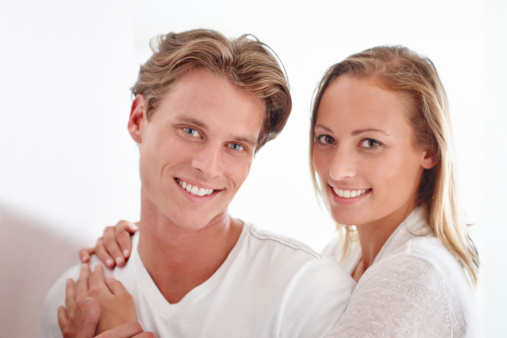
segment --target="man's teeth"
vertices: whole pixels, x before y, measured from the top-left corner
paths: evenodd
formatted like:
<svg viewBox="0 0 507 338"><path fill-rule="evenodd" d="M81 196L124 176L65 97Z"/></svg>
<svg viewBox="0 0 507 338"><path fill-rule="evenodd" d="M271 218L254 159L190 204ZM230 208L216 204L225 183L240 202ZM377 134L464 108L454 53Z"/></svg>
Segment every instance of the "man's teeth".
<svg viewBox="0 0 507 338"><path fill-rule="evenodd" d="M192 185L181 180L178 180L178 183L188 192L194 195L199 196L206 196L212 194L214 190L212 189L210 189L200 188L196 186L192 186Z"/></svg>
<svg viewBox="0 0 507 338"><path fill-rule="evenodd" d="M360 196L366 193L366 189L360 190L341 190L333 187L334 192L340 197L345 198L352 198Z"/></svg>

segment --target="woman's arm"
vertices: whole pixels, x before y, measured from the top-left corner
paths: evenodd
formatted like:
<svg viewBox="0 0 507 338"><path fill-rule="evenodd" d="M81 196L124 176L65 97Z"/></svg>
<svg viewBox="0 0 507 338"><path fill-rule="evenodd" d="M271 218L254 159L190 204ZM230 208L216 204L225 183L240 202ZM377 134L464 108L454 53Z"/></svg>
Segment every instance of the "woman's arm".
<svg viewBox="0 0 507 338"><path fill-rule="evenodd" d="M400 256L391 258L373 265L368 269L359 281L350 299L345 312L328 335L330 337L364 337L368 336L383 337L405 337L409 336L434 337L447 337L452 336L452 317L446 286L442 277L435 267L431 263L424 259L412 256Z"/></svg>
<svg viewBox="0 0 507 338"><path fill-rule="evenodd" d="M143 331L141 325L137 322L131 322L107 331L95 337L98 338L156 338L155 334L151 332Z"/></svg>

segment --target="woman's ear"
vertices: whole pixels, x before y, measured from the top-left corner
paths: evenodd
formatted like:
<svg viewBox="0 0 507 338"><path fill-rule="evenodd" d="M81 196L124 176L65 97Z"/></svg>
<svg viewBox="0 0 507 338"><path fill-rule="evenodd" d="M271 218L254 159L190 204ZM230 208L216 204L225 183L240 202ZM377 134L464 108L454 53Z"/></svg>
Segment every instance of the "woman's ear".
<svg viewBox="0 0 507 338"><path fill-rule="evenodd" d="M128 123L128 130L131 136L136 143L141 144L142 142L142 131L143 125L145 118L144 107L145 109L145 100L143 95L138 94L132 102L131 111Z"/></svg>
<svg viewBox="0 0 507 338"><path fill-rule="evenodd" d="M422 152L422 156L421 165L424 169L430 169L434 167L437 163L437 159L436 156L433 151L428 151L426 150Z"/></svg>

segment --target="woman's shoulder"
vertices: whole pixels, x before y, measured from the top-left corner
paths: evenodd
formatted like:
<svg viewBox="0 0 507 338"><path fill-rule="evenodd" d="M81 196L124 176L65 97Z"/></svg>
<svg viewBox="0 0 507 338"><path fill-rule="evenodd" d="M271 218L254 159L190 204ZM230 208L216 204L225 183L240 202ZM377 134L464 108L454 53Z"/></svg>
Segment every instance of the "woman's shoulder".
<svg viewBox="0 0 507 338"><path fill-rule="evenodd" d="M442 244L440 240L430 233L423 235L408 233L399 237L394 241L386 246L376 259L374 263L371 267L371 273L377 270L382 271L401 272L400 277L406 275L413 279L414 274L423 280L430 278L437 279L441 281L445 285L460 283L466 284L471 288L471 283L463 267L457 258Z"/></svg>
<svg viewBox="0 0 507 338"><path fill-rule="evenodd" d="M423 256L411 254L406 252L390 256L376 262L368 268L358 283L358 288L361 284L366 286L373 285L382 286L382 292L391 293L404 293L409 296L416 295L422 295L425 293L433 293L438 290L438 299L442 300L448 298L445 292L447 288L447 280L442 273L441 268L434 261ZM384 285L380 284L379 282L386 284Z"/></svg>
<svg viewBox="0 0 507 338"><path fill-rule="evenodd" d="M443 275L438 267L430 260L416 255L400 254L373 264L360 279L351 297L346 311L333 330L331 336L366 336L375 332L375 336L415 336L480 336L480 326L473 295L459 285L455 285Z"/></svg>
<svg viewBox="0 0 507 338"><path fill-rule="evenodd" d="M382 259L372 265L365 273L359 281L354 292L357 299L374 294L374 298L381 304L382 312L389 313L388 318L401 320L414 325L420 320L428 326L425 330L447 332L452 336L472 336L480 332L480 326L474 290L458 260L435 239L427 238L420 238L409 241L407 248ZM389 298L389 302L381 301Z"/></svg>
<svg viewBox="0 0 507 338"><path fill-rule="evenodd" d="M467 303L475 298L473 287L463 267L458 260L435 236L429 234L425 236L407 236L406 240L401 242L376 259L374 263L365 273L362 278L365 282L370 279L375 280L388 276L392 283L398 284L397 291L422 294L427 293L426 297L434 297L436 289L439 298L454 304L458 302Z"/></svg>
<svg viewBox="0 0 507 338"><path fill-rule="evenodd" d="M398 256L376 263L370 267L360 279L350 299L346 311L334 329L332 335L343 336L366 336L374 334L378 336L389 336L396 332L396 336L412 335L431 336L452 336L452 314L449 298L445 284L432 264L423 259L405 256Z"/></svg>

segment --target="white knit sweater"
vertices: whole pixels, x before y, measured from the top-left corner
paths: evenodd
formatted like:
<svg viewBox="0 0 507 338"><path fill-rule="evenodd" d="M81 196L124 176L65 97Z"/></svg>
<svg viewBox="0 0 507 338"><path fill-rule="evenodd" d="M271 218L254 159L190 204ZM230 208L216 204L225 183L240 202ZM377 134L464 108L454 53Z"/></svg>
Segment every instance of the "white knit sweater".
<svg viewBox="0 0 507 338"><path fill-rule="evenodd" d="M393 233L386 242L372 264L360 279L349 301L346 311L328 335L330 337L482 337L482 331L473 289L460 263L439 241L425 222L424 209L417 207ZM361 257L360 245L356 243L349 258L341 263L350 274ZM340 250L338 240L334 239L323 251L335 257L339 257Z"/></svg>

